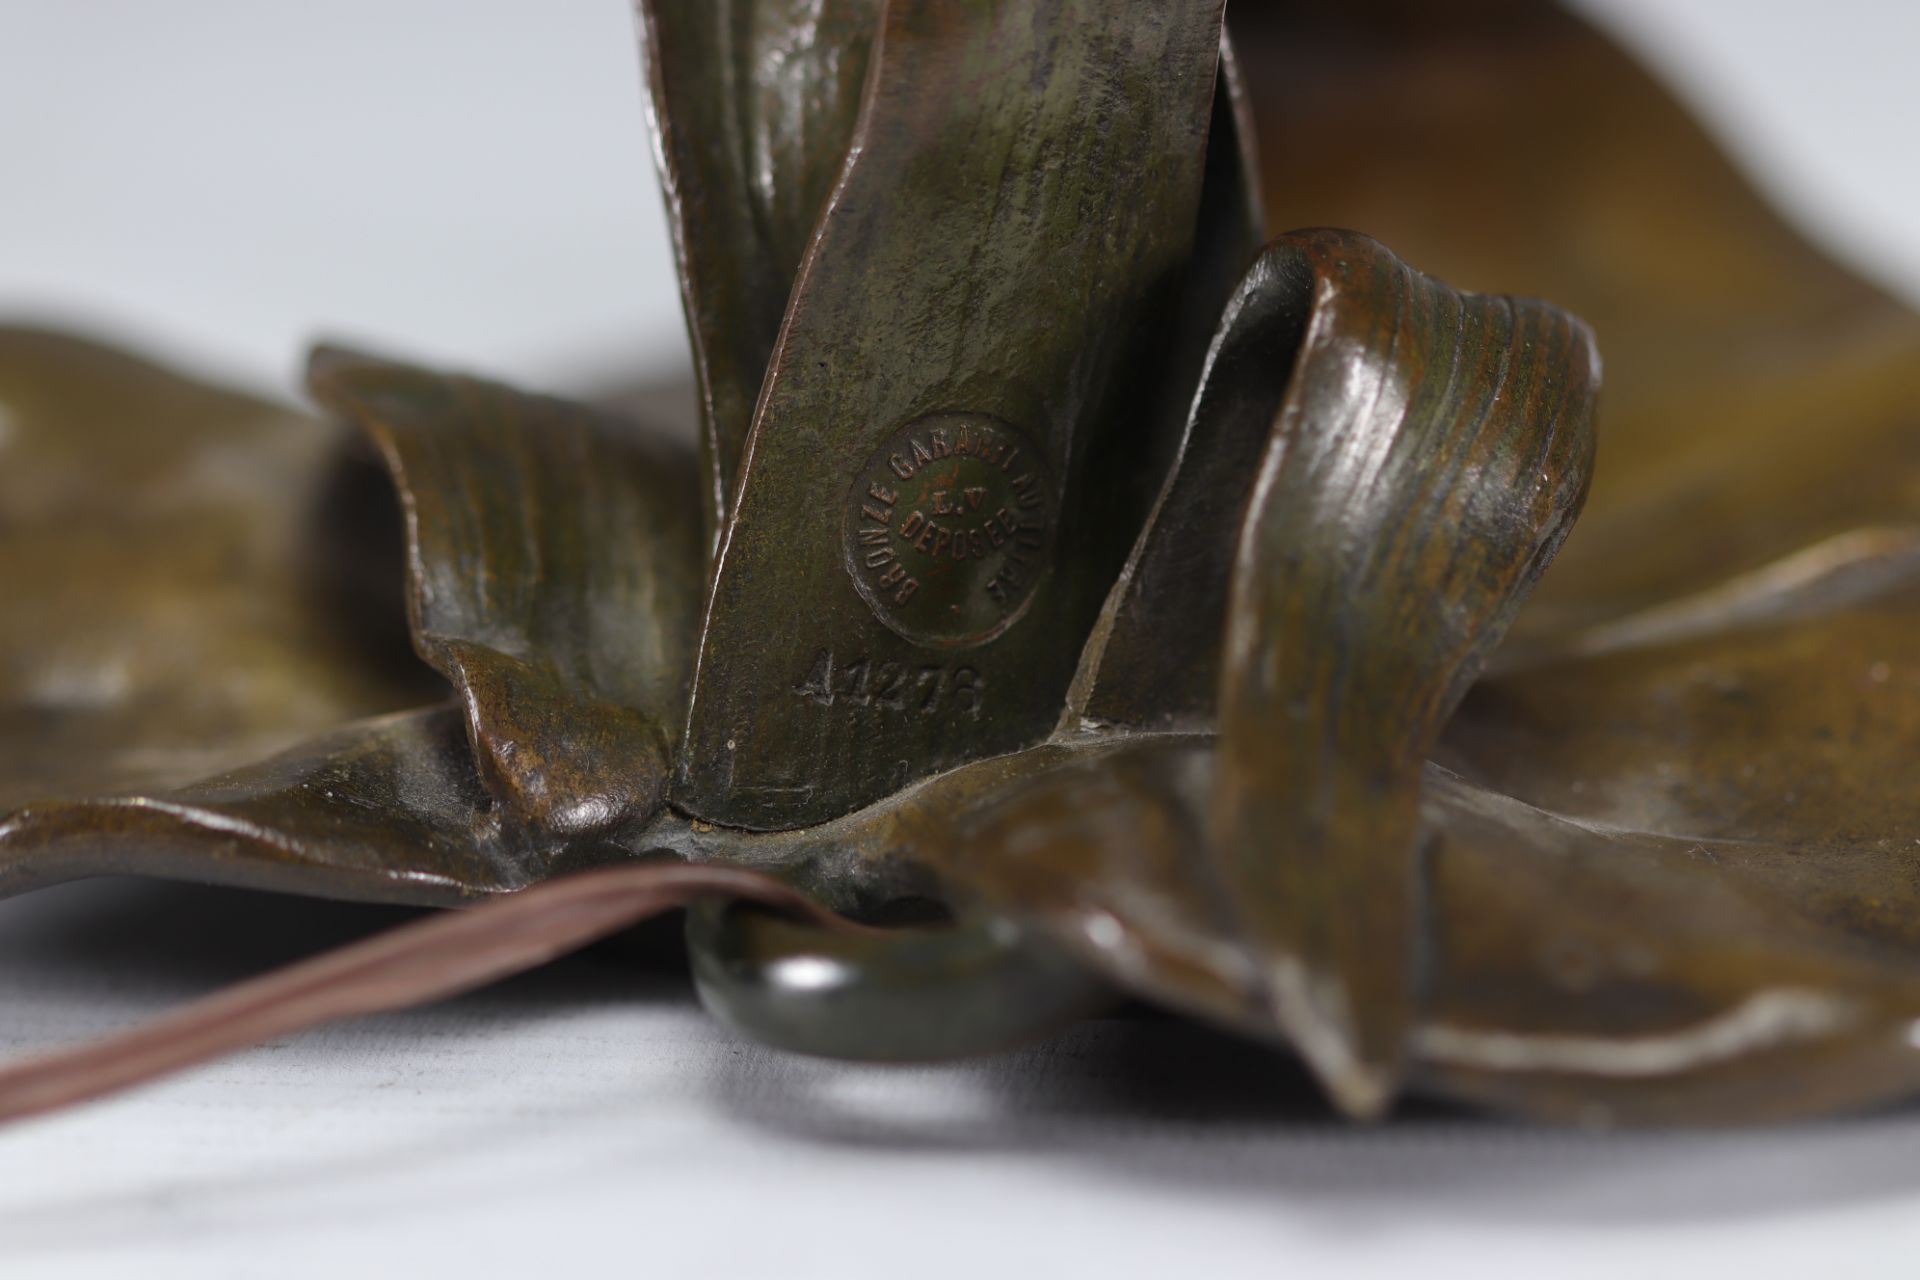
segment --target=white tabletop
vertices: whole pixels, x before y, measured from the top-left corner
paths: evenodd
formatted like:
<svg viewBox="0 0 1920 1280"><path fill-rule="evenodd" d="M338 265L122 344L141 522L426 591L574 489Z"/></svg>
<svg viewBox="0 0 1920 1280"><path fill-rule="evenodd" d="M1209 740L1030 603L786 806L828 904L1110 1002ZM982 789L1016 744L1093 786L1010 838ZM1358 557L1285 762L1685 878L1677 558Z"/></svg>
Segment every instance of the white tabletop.
<svg viewBox="0 0 1920 1280"><path fill-rule="evenodd" d="M1368 1130L1333 1121L1286 1061L1173 1021L1101 1021L1027 1054L935 1069L865 1070L795 1059L737 1043L704 1016L671 966L600 952L450 1004L293 1037L106 1105L0 1132L0 1277L731 1275L1306 1275L1804 1276L1913 1275L1920 1252L1920 1111L1751 1134L1590 1137L1425 1110ZM286 385L299 347L316 330L554 387L683 362L677 300L647 152L630 17L623 0L167 0L3 0L0 20L0 314L53 305L258 385ZM1911 161L1920 7L1869 0L1593 0L1587 5L1679 76L1790 211L1852 256L1893 261L1898 282L1920 297L1920 166ZM400 917L374 909L156 884L101 881L0 903L0 1055L91 1036Z"/></svg>
<svg viewBox="0 0 1920 1280"><path fill-rule="evenodd" d="M1747 1276L1855 1275L1854 1262L1909 1276L1920 1242L1920 1115L1862 1118L1778 1133L1601 1137L1533 1129L1425 1110L1369 1130L1334 1121L1284 1060L1172 1020L1103 1021L1021 1055L933 1069L848 1068L739 1044L706 1018L668 965L596 953L457 1002L283 1040L125 1099L0 1133L0 1276L200 1277L532 1274L942 1276L1112 1275L1307 1276L1481 1276L1531 1270L1562 1277L1715 1276L1733 1258ZM98 1033L240 976L391 922L395 912L223 891L116 881L60 888L0 906L0 1050L11 1052Z"/></svg>

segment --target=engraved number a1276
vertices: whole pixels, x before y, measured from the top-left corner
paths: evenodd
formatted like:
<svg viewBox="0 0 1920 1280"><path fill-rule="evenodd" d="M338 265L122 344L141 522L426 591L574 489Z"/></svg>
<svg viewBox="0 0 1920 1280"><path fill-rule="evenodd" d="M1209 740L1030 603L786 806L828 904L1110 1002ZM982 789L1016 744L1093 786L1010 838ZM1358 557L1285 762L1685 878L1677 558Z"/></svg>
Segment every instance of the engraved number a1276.
<svg viewBox="0 0 1920 1280"><path fill-rule="evenodd" d="M963 665L905 665L893 662L873 663L864 655L837 663L831 650L821 649L806 674L792 687L795 694L820 707L847 705L883 713L960 714L976 720L981 713L986 680L976 668Z"/></svg>

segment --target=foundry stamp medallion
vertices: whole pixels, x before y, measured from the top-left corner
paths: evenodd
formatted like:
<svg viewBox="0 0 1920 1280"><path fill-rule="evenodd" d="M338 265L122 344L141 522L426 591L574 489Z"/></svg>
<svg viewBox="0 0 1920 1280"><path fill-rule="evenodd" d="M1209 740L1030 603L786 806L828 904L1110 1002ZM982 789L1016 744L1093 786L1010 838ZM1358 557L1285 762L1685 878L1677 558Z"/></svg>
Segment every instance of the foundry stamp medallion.
<svg viewBox="0 0 1920 1280"><path fill-rule="evenodd" d="M1053 474L1041 452L1024 433L1000 419L978 414L936 414L914 420L892 433L867 463L848 492L845 531L846 565L856 587L880 620L898 634L923 646L969 648L995 638L1023 614L1046 570L1053 542L1056 505Z"/></svg>

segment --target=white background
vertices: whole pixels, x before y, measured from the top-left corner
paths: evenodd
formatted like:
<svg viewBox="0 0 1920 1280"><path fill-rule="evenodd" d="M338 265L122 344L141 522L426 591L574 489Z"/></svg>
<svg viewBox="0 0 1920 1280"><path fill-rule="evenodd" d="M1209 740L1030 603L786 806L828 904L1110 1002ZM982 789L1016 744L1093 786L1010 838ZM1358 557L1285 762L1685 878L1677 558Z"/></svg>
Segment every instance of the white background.
<svg viewBox="0 0 1920 1280"><path fill-rule="evenodd" d="M0 1133L0 1276L733 1275L1354 1275L1913 1275L1920 1266L1920 1114L1906 1112L1763 1134L1589 1138L1426 1111L1367 1132L1332 1122L1283 1063L1177 1024L1102 1022L1037 1052L981 1064L894 1073L786 1059L734 1043L689 1002L682 980L593 956L440 1008L294 1038L122 1101ZM580 388L671 372L686 356L648 148L631 20L623 0L0 0L0 314L83 321L257 387L287 388L302 344L319 332L549 387ZM1920 162L1914 157L1920 6L1901 0L1588 0L1586 6L1676 81L1788 211L1846 258L1883 263L1895 283L1920 298ZM178 887L116 883L63 888L0 905L0 1052L15 1053L107 1029L238 976L390 922L393 913Z"/></svg>
<svg viewBox="0 0 1920 1280"><path fill-rule="evenodd" d="M0 0L0 313L53 314L107 328L261 386L289 387L306 343L318 333L531 383L563 388L652 373L686 361L668 243L650 159L633 21L622 0ZM1583 7L1626 36L1685 89L1781 204L1848 257L1877 261L1912 294L1920 296L1919 3L1895 0L1591 0Z"/></svg>

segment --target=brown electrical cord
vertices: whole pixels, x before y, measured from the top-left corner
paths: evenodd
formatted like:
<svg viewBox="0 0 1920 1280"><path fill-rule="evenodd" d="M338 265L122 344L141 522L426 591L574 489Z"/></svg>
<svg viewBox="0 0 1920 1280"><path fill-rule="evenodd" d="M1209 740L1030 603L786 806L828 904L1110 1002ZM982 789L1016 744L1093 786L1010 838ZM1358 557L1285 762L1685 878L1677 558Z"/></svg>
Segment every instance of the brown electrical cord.
<svg viewBox="0 0 1920 1280"><path fill-rule="evenodd" d="M399 1009L468 991L543 964L650 917L708 895L747 899L826 927L860 928L782 882L742 868L671 863L612 868L567 877L464 911L436 915L229 987L130 1031L0 1069L0 1123L51 1112L121 1091L274 1037L354 1016Z"/></svg>

